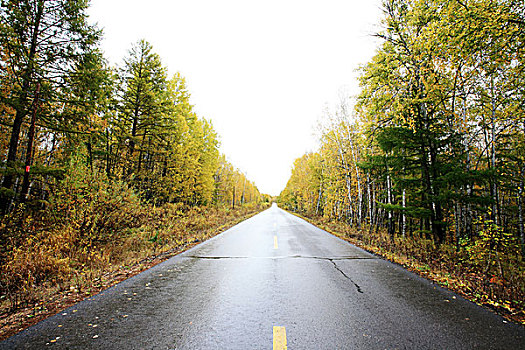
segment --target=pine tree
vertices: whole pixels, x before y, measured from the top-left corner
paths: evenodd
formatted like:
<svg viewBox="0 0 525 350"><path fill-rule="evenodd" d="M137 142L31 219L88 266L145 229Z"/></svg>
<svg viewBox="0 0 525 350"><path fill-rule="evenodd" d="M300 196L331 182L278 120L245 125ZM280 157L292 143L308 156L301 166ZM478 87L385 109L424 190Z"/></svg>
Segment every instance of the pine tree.
<svg viewBox="0 0 525 350"><path fill-rule="evenodd" d="M124 62L124 66L121 70L120 75L121 88L117 123L119 130L119 154L124 160L121 165L121 176L128 178L135 176L136 185L140 188L145 179L141 171L148 167L156 148L156 135L159 130L163 116L166 112L167 101L166 94L167 79L166 74L166 69L162 64L159 56L153 50L151 44L144 40L139 40L132 48Z"/></svg>
<svg viewBox="0 0 525 350"><path fill-rule="evenodd" d="M10 74L2 74L2 86L10 85L12 89L3 99L2 103L14 111L11 127L5 167L3 171L2 194L0 201L0 209L5 212L15 193L12 187L17 180L20 156L19 150L21 131L27 116L31 113L37 86L41 84L40 99L48 104L64 102L59 96L67 85L66 77L74 70L77 63L93 50L99 38L100 33L87 23L86 9L88 5L87 1L55 0L6 0L1 2L0 21L0 45L3 49L2 65ZM49 115L49 119L53 119L53 115Z"/></svg>

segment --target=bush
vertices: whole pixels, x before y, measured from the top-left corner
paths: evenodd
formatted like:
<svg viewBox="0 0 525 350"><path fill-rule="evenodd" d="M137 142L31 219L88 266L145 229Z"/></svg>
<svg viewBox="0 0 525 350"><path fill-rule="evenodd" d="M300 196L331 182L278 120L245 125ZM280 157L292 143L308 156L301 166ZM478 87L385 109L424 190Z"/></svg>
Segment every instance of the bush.
<svg viewBox="0 0 525 350"><path fill-rule="evenodd" d="M146 216L143 212L139 196L122 181L110 181L105 175L98 172L88 170L84 163L74 159L70 165L70 172L60 184L60 188L50 199L50 210L56 218L56 223L63 228L68 227L72 229L80 245L88 245L93 243L104 244L119 239L127 233L130 228L139 226L143 223Z"/></svg>
<svg viewBox="0 0 525 350"><path fill-rule="evenodd" d="M16 302L32 301L31 290L45 283L59 285L74 278L78 279L78 275L102 266L116 253L107 246L116 246L130 234L133 228L140 227L146 219L145 211L138 196L124 183L117 181L110 181L104 174L89 170L83 162L73 158L69 167L69 171L51 195L45 209L32 211L22 204L10 214L2 218L0 226L2 241L0 292Z"/></svg>

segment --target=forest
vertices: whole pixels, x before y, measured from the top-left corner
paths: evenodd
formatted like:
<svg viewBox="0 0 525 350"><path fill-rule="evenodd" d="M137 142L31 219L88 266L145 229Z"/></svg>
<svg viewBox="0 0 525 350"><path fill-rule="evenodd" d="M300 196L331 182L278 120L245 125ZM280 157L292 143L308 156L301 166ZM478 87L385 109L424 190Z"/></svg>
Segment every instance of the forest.
<svg viewBox="0 0 525 350"><path fill-rule="evenodd" d="M361 92L358 96L342 98L340 103L325 112L319 130L319 150L305 154L295 161L290 179L279 197L280 206L305 216L348 239L461 293L476 302L487 305L520 322L525 322L525 232L524 228L525 136L525 7L521 0L384 0L381 30L374 35L380 42L374 57L360 69Z"/></svg>
<svg viewBox="0 0 525 350"><path fill-rule="evenodd" d="M100 48L102 31L89 23L86 12L90 1L52 0L2 0L0 11L0 291L1 314L27 305L36 308L50 293L68 291L89 294L94 285L105 283L104 277L124 266L131 266L149 257L178 250L201 240L269 205L269 197L261 194L255 185L219 152L219 138L210 121L197 115L192 105L185 78L178 73L170 76L160 57L147 40L136 41L117 67L109 65Z"/></svg>

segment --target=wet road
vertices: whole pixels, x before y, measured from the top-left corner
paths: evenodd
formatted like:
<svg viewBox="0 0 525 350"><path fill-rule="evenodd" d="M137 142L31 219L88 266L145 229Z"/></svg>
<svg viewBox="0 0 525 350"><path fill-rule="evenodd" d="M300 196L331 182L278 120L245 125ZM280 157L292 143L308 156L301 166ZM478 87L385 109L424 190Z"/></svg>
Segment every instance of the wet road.
<svg viewBox="0 0 525 350"><path fill-rule="evenodd" d="M525 349L525 328L511 323L421 278L349 244L274 206L212 239L63 312L46 320L0 344L0 349L241 349L284 349L284 337L290 349Z"/></svg>

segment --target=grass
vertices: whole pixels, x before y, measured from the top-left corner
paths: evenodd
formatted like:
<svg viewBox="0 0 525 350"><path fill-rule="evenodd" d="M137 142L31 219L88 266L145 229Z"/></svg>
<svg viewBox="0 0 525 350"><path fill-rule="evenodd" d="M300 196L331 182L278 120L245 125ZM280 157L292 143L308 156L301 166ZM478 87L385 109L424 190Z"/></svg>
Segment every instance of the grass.
<svg viewBox="0 0 525 350"><path fill-rule="evenodd" d="M33 324L146 269L155 265L215 235L265 209L267 205L245 205L234 210L223 207L187 207L169 204L160 207L137 205L132 201L117 211L107 211L95 221L92 216L95 211L71 207L75 213L62 213L59 221L31 215L25 210L4 219L0 226L5 238L8 231L12 241L19 240L12 250L5 249L1 266L0 327L0 341ZM89 219L94 226L90 226Z"/></svg>

